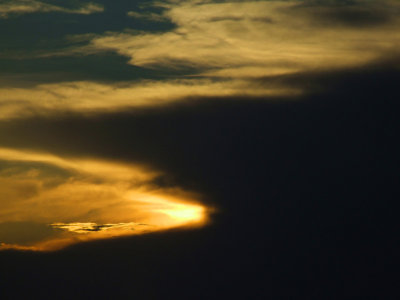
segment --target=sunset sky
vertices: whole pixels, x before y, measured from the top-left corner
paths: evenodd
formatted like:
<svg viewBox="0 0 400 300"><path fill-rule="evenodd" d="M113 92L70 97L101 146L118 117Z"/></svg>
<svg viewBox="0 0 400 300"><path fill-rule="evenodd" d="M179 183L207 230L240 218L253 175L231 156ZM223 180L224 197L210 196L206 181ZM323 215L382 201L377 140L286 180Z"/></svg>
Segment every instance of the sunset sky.
<svg viewBox="0 0 400 300"><path fill-rule="evenodd" d="M0 299L28 299L22 294L29 289L33 299L275 299L335 299L393 295L392 285L399 262L394 246L398 239L398 224L395 207L399 149L397 144L400 74L400 0L289 0L285 1L165 0L154 1L118 0L111 1L51 0L0 0Z"/></svg>

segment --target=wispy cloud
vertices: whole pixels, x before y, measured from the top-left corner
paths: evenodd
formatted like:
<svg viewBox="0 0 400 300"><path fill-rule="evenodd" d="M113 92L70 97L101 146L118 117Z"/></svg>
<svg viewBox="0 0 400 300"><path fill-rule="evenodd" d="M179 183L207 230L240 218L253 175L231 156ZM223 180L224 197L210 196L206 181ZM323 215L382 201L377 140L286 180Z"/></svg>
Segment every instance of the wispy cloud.
<svg viewBox="0 0 400 300"><path fill-rule="evenodd" d="M102 12L104 11L104 7L101 5L93 3L83 3L80 7L76 8L68 8L60 6L50 4L34 0L15 0L11 1L0 2L0 18L6 18L11 16L42 12L40 13L55 12L59 12L73 14L81 14L85 15Z"/></svg>
<svg viewBox="0 0 400 300"><path fill-rule="evenodd" d="M91 45L100 50L112 50L130 58L130 64L155 68L173 68L190 67L205 71L206 76L238 77L242 72L268 75L282 73L295 72L308 69L356 66L372 60L386 51L391 51L399 45L398 29L400 22L399 3L382 1L386 8L379 11L387 22L372 22L370 26L353 26L356 22L355 17L347 21L350 15L358 16L359 22L365 19L374 21L369 17L374 7L364 2L350 6L323 5L318 2L296 1L277 1L231 2L214 3L210 1L180 1L165 3L167 10L163 15L177 25L176 29L165 33L109 33L102 37L93 38ZM325 15L331 14L337 15L327 23Z"/></svg>
<svg viewBox="0 0 400 300"><path fill-rule="evenodd" d="M188 97L205 96L230 96L239 95L243 96L280 95L292 95L300 92L299 88L292 88L279 85L255 85L250 81L240 79L234 80L222 80L216 81L208 79L195 79L168 80L162 81L151 80L135 82L127 82L119 84L109 84L86 81L65 83L45 84L30 88L0 88L0 105L1 109L0 119L5 119L27 117L34 115L46 115L63 112L77 112L86 114L110 112L128 108L157 106L182 100Z"/></svg>

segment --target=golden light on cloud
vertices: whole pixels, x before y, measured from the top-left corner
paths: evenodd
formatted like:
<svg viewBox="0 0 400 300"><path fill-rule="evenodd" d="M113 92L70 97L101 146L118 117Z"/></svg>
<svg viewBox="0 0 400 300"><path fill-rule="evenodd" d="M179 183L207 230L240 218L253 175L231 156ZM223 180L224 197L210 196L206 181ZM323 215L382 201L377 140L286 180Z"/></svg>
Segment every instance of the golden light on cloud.
<svg viewBox="0 0 400 300"><path fill-rule="evenodd" d="M92 80L45 83L28 86L17 84L12 87L6 82L0 85L0 119L28 117L35 115L51 115L57 112L71 112L83 114L105 113L146 106L157 106L193 97L266 96L292 96L303 92L306 88L283 83L263 84L254 84L254 78L363 66L399 48L400 5L393 1L382 1L382 6L374 6L365 0L367 7L359 6L339 7L311 1L223 1L215 3L211 1L165 1L157 4L164 6L165 10L159 17L176 25L172 30L158 32L126 30L99 34L86 34L68 37L70 41L82 39L89 44L43 53L43 57L62 56L80 56L113 52L128 58L128 64L155 71L163 69L164 75L169 70L197 70L178 76L164 77L151 80L140 79L136 81L98 82ZM351 20L336 21L344 16L334 16L339 13L360 15L373 12L375 8L379 14L388 14L387 20L372 26L353 25Z"/></svg>
<svg viewBox="0 0 400 300"><path fill-rule="evenodd" d="M386 23L375 26L353 26L346 24L329 24L328 17L336 12L334 6L312 1L222 1L217 3L210 1L170 1L164 4L167 9L163 15L177 25L175 30L159 33L150 33L110 32L102 36L95 37L87 49L112 50L129 58L132 65L161 68L165 67L176 68L183 66L196 67L204 71L200 74L225 78L245 76L249 69L254 76L265 76L324 68L334 68L358 66L377 58L383 53L397 49L400 44L398 29L400 25L400 15L396 13L400 5L393 1L382 1L381 7L370 7L370 9L381 10L385 7L385 13L391 13L391 18ZM360 8L356 6L348 8L345 13ZM357 10L355 16L362 14L366 12Z"/></svg>
<svg viewBox="0 0 400 300"><path fill-rule="evenodd" d="M186 226L201 226L207 223L209 209L197 201L195 195L178 188L163 188L157 187L151 183L159 173L138 166L98 160L63 158L49 154L0 148L0 162L2 166L0 176L0 249L16 249L40 251L48 251L60 249L72 244L92 240L139 234Z"/></svg>
<svg viewBox="0 0 400 300"><path fill-rule="evenodd" d="M207 79L192 78L188 79L164 81L153 81L149 80L136 83L128 82L117 85L91 82L78 82L47 84L40 85L33 88L0 88L0 105L2 109L0 113L0 119L8 119L28 117L35 115L51 115L58 112L77 112L84 114L102 113L122 110L127 108L148 107L157 106L178 101L187 97L204 96L202 97L244 95L251 96L272 95L290 95L300 93L298 89L280 86L268 87L259 86L248 89L249 83L244 79L214 81Z"/></svg>

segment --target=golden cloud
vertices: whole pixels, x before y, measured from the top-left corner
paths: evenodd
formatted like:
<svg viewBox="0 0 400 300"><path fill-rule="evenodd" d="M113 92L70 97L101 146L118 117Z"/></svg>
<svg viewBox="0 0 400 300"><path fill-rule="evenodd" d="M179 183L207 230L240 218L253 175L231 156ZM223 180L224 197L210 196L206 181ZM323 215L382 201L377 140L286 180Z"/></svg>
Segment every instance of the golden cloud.
<svg viewBox="0 0 400 300"><path fill-rule="evenodd" d="M308 2L290 1L267 1L210 3L210 1L181 1L168 3L165 16L178 26L175 30L164 33L109 33L102 37L97 37L92 40L91 46L103 50L112 50L130 58L130 64L147 67L178 68L182 66L188 66L204 70L206 76L239 77L250 70L256 74L269 75L324 68L335 68L361 65L378 57L387 51L397 50L400 42L398 31L400 23L399 3L390 2L393 13L387 23L374 27L330 26L322 23L316 12L335 12L339 14L334 6L327 7L322 5L304 5ZM355 8L363 9L362 3ZM342 14L349 12L344 7Z"/></svg>
<svg viewBox="0 0 400 300"><path fill-rule="evenodd" d="M0 163L7 163L0 174L0 249L56 250L77 242L157 231L177 227L205 225L207 218L207 208L196 200L198 196L178 188L159 188L151 182L160 173L130 164L90 159L63 158L49 154L0 148ZM49 235L33 240L23 232L16 233L12 228L26 223L44 225L49 231ZM17 238L20 243L9 243Z"/></svg>
<svg viewBox="0 0 400 300"><path fill-rule="evenodd" d="M84 114L109 112L129 108L160 105L176 101L189 96L228 96L237 95L246 96L277 95L298 93L298 89L278 86L264 87L259 85L247 90L249 82L243 79L214 81L209 79L201 79L193 78L189 79L162 81L144 81L133 83L129 82L118 84L106 84L87 81L66 83L46 84L40 85L33 88L0 88L0 119L6 119L22 117L28 117L32 115L45 115L68 111L77 112Z"/></svg>
<svg viewBox="0 0 400 300"><path fill-rule="evenodd" d="M84 113L102 113L135 107L160 105L191 97L296 95L303 92L302 88L279 84L257 85L252 82L252 78L321 70L361 66L398 49L400 45L398 30L400 26L400 3L391 1L381 1L381 9L362 1L351 6L339 6L333 2L326 5L319 1L255 1L251 2L169 1L157 4L166 8L161 17L167 19L176 24L176 28L170 31L153 33L132 31L110 32L100 35L84 35L85 40L89 40L89 45L79 48L75 48L48 55L78 55L107 51L113 51L130 58L129 63L140 67L165 70L189 67L198 71L176 79L146 80L113 84L84 81L64 83L42 84L32 87L11 88L6 85L0 89L0 120L39 114L43 115L66 111ZM382 16L367 26L361 26L372 10L377 9ZM326 17L330 11L334 16L328 22ZM133 12L127 12L134 17L138 15ZM354 18L359 18L358 22L354 23Z"/></svg>

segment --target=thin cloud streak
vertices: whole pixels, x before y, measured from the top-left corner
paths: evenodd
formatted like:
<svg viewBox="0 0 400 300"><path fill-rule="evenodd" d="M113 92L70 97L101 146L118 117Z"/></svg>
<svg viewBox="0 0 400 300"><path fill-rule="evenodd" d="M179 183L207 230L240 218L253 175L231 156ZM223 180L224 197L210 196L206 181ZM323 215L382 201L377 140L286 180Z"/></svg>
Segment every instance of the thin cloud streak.
<svg viewBox="0 0 400 300"><path fill-rule="evenodd" d="M78 8L68 8L54 5L33 0L16 0L12 1L8 1L4 3L0 3L0 18L8 18L8 17L34 13L43 13L58 12L70 14L78 14L87 15L95 13L99 13L104 11L104 7L98 4L92 3L86 3Z"/></svg>
<svg viewBox="0 0 400 300"><path fill-rule="evenodd" d="M239 95L243 96L290 95L297 94L301 92L298 88L293 88L282 86L265 86L261 85L249 87L252 83L244 79L214 81L207 79L194 79L162 81L143 81L136 83L106 84L87 81L66 83L45 84L32 88L0 88L0 105L1 109L0 119L8 119L26 117L34 115L48 115L65 112L77 112L83 114L101 113L121 110L128 108L157 106L182 100L188 97L203 96L228 96Z"/></svg>

